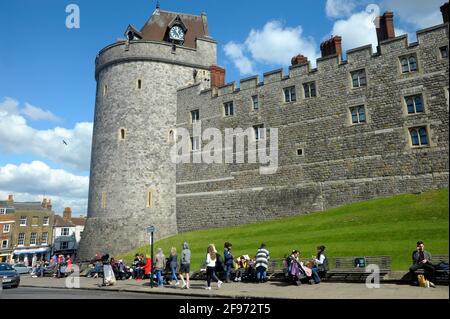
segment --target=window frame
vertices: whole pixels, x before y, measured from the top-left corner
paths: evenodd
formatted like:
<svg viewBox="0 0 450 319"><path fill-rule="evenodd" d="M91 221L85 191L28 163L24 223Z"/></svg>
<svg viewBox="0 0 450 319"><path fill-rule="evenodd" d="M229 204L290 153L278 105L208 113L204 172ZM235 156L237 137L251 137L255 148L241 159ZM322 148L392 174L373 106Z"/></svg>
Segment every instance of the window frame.
<svg viewBox="0 0 450 319"><path fill-rule="evenodd" d="M27 216L22 216L20 217L19 226L24 227L28 226L27 225ZM24 220L24 224L23 222Z"/></svg>
<svg viewBox="0 0 450 319"><path fill-rule="evenodd" d="M69 249L69 241L61 241L60 244L60 250L64 250ZM66 246L62 244L66 244L68 246ZM66 247L63 247L64 246Z"/></svg>
<svg viewBox="0 0 450 319"><path fill-rule="evenodd" d="M439 47L439 55L440 59L445 60L443 59L448 59L449 57L449 47L450 46L447 45ZM443 55L443 49L445 50L446 56Z"/></svg>
<svg viewBox="0 0 450 319"><path fill-rule="evenodd" d="M419 72L420 69L419 62L418 58L416 53L409 53L411 54L404 55L399 57L400 69L400 73L404 75ZM415 62L415 69L412 69L411 66L411 59L414 58ZM403 61L406 60L407 64L407 65L405 65L404 65ZM407 66L409 70L405 71L405 67Z"/></svg>
<svg viewBox="0 0 450 319"><path fill-rule="evenodd" d="M43 226L48 226L51 224L49 223L50 219L49 216L44 216L43 219Z"/></svg>
<svg viewBox="0 0 450 319"><path fill-rule="evenodd" d="M9 244L9 240L7 239L2 239L0 248L3 249L7 249ZM3 244L6 242L6 245Z"/></svg>
<svg viewBox="0 0 450 319"><path fill-rule="evenodd" d="M416 94L410 95L404 97L404 102L406 109L406 113L409 115L423 114L426 113L425 102L424 96L421 92L420 94ZM417 111L417 98L421 98L421 105L422 111ZM413 112L410 112L410 106L409 101L411 100L412 102Z"/></svg>
<svg viewBox="0 0 450 319"><path fill-rule="evenodd" d="M368 123L367 112L366 105L362 104L361 105L357 105L355 106L349 107L350 117L350 123L352 126L357 125L363 125ZM356 110L357 122L354 122L354 116L353 110ZM361 120L361 114L360 109L363 109L364 113L363 114L364 118L365 119Z"/></svg>
<svg viewBox="0 0 450 319"><path fill-rule="evenodd" d="M41 244L43 245L47 245L48 243L48 232L43 232L41 238L42 238L41 240ZM44 239L45 237L45 241ZM47 236L44 236L45 235Z"/></svg>
<svg viewBox="0 0 450 319"><path fill-rule="evenodd" d="M191 110L190 113L191 117L190 115L190 120L191 124L192 124L200 122L200 109L194 109L196 110ZM194 115L196 115L196 119L195 117Z"/></svg>
<svg viewBox="0 0 450 319"><path fill-rule="evenodd" d="M3 233L10 233L11 229L11 224L3 224L3 228L2 229Z"/></svg>
<svg viewBox="0 0 450 319"><path fill-rule="evenodd" d="M201 150L201 141L200 136L193 136L190 138L191 144L191 151L193 152L197 152ZM194 143L194 141L199 141L196 143ZM194 146L197 146L195 149Z"/></svg>
<svg viewBox="0 0 450 319"><path fill-rule="evenodd" d="M252 104L252 111L259 111L260 108L259 103L259 95L253 95L251 96Z"/></svg>
<svg viewBox="0 0 450 319"><path fill-rule="evenodd" d="M25 233L19 233L18 236L18 246L25 246L25 241L26 237ZM21 235L23 235L22 237L21 239ZM22 242L22 243L19 242L23 241Z"/></svg>
<svg viewBox="0 0 450 319"><path fill-rule="evenodd" d="M37 244L37 234L36 232L32 232L30 235L30 246L38 245ZM34 244L32 241L34 238Z"/></svg>
<svg viewBox="0 0 450 319"><path fill-rule="evenodd" d="M230 102L225 102L223 105L223 111L224 117L233 117L235 114L234 105L234 101L228 101ZM231 113L230 111L231 109ZM227 113L228 111L228 115Z"/></svg>
<svg viewBox="0 0 450 319"><path fill-rule="evenodd" d="M363 69L358 69L350 72L350 77L353 90L354 89L356 89L366 87L368 86L368 80L367 73L365 68L361 68ZM357 86L355 86L355 82L354 75L357 75ZM361 80L364 79L364 81Z"/></svg>
<svg viewBox="0 0 450 319"><path fill-rule="evenodd" d="M317 88L316 81L312 81L304 83L303 84L303 88L304 98L307 99L315 98L318 96L317 92ZM313 93L315 94L312 94Z"/></svg>
<svg viewBox="0 0 450 319"><path fill-rule="evenodd" d="M264 124L253 125L253 140L256 141L262 141L266 139L266 129L264 125ZM262 129L264 130L261 130Z"/></svg>
<svg viewBox="0 0 450 319"><path fill-rule="evenodd" d="M422 125L424 126L418 126L410 127L408 128L409 140L410 147L415 148L427 148L431 146L431 140L428 126L426 125ZM422 130L424 130L426 134L425 136L426 138L426 143L424 144L422 139L423 135L421 133ZM416 132L416 138L418 143L416 144L414 143L413 132Z"/></svg>
<svg viewBox="0 0 450 319"><path fill-rule="evenodd" d="M68 227L62 227L61 230L61 236L71 236L69 235L70 233L70 228ZM67 233L63 231L67 230Z"/></svg>
<svg viewBox="0 0 450 319"><path fill-rule="evenodd" d="M287 103L293 103L297 101L296 86L294 85L295 86L291 86L283 88L284 102ZM289 102L288 99L288 95L289 97Z"/></svg>
<svg viewBox="0 0 450 319"><path fill-rule="evenodd" d="M0 208L0 215L6 215L6 208Z"/></svg>

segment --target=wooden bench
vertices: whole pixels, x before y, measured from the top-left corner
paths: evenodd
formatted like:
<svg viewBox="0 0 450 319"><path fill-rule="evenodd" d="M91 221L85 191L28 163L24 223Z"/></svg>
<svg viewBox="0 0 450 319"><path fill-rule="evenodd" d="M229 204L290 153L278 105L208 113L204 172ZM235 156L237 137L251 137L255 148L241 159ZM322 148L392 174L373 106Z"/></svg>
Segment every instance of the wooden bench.
<svg viewBox="0 0 450 319"><path fill-rule="evenodd" d="M441 270L436 270L435 274L436 280L439 283L446 282L448 283L449 278L448 273L447 271ZM449 256L447 255L432 255L432 264L436 267L439 263L444 262L448 263L449 261ZM419 269L415 271L416 275L420 274L424 274L426 272L422 269Z"/></svg>
<svg viewBox="0 0 450 319"><path fill-rule="evenodd" d="M364 281L372 272L366 272L366 267L370 265L377 265L379 268L380 276L383 276L391 271L391 260L390 256L356 256L352 257L334 257L334 267L327 272L327 280ZM364 267L357 267L355 262L357 259L364 260Z"/></svg>
<svg viewBox="0 0 450 319"><path fill-rule="evenodd" d="M268 266L267 275L269 280L278 280L285 279L285 276L287 269L285 269L284 260L286 259L271 259Z"/></svg>

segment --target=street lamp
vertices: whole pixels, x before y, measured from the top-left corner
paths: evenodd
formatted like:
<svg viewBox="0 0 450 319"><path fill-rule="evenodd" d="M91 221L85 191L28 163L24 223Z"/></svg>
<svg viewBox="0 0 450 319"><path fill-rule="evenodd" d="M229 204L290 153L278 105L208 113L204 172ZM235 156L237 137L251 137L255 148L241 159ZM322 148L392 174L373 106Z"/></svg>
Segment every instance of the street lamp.
<svg viewBox="0 0 450 319"><path fill-rule="evenodd" d="M151 262L150 267L151 265L150 280L150 287L153 288L154 286L153 278L154 274L154 265L153 246L153 238L155 230L155 227L153 226L148 226L147 229L147 233L150 234L150 240L151 258Z"/></svg>

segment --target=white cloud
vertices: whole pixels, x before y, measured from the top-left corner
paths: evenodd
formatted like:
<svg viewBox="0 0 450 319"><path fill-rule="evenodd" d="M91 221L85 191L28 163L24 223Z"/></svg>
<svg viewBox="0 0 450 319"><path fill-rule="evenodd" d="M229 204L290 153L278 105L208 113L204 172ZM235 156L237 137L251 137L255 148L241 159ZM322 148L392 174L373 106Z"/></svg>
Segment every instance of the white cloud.
<svg viewBox="0 0 450 319"><path fill-rule="evenodd" d="M85 206L88 195L89 177L75 175L61 169L52 169L46 164L40 161L34 161L30 163L23 163L19 165L8 164L0 168L0 199L6 199L8 194L14 194L15 201L41 201L44 196L52 199L54 210L59 212L65 207L72 207L74 211L85 212Z"/></svg>
<svg viewBox="0 0 450 319"><path fill-rule="evenodd" d="M372 44L374 51L378 43L377 41L376 28L373 21L374 15L370 13L364 11L351 15L348 19L335 21L331 34L338 35L342 37L342 43L344 51L366 45Z"/></svg>
<svg viewBox="0 0 450 319"><path fill-rule="evenodd" d="M291 58L301 53L314 63L318 55L316 49L318 48L313 38L305 37L301 26L293 27L284 27L280 21L268 21L261 30L252 29L244 43L240 44L233 42L229 42L225 47L225 52L242 74L254 73L254 64L259 63L272 66L273 65L288 66L291 62Z"/></svg>
<svg viewBox="0 0 450 319"><path fill-rule="evenodd" d="M393 11L395 16L399 17L404 23L410 24L419 29L429 27L443 23L442 15L440 11L440 6L446 2L443 0L407 0L409 1L401 0L383 0L380 4L383 10Z"/></svg>
<svg viewBox="0 0 450 319"><path fill-rule="evenodd" d="M225 53L229 59L230 58L233 61L235 65L238 69L241 74L252 74L256 73L254 70L254 64L249 58L245 56L243 50L243 46L235 43L233 42L228 42L224 47Z"/></svg>
<svg viewBox="0 0 450 319"><path fill-rule="evenodd" d="M43 157L56 162L69 165L76 169L85 171L89 170L93 124L88 122L76 123L75 127L71 129L57 127L47 130L38 130L28 125L26 119L17 112L19 103L13 99L7 98L0 102L0 149L4 152L9 152L19 154L30 154ZM63 140L67 142L67 146L63 142Z"/></svg>
<svg viewBox="0 0 450 319"><path fill-rule="evenodd" d="M355 8L357 4L357 1L353 0L327 0L326 4L326 8L325 8L327 16L331 18L337 18L346 17L350 16L352 12Z"/></svg>
<svg viewBox="0 0 450 319"><path fill-rule="evenodd" d="M38 107L32 105L28 103L25 103L25 108L21 110L21 113L34 120L47 120L53 122L59 122L62 120L61 119L48 110L44 110Z"/></svg>

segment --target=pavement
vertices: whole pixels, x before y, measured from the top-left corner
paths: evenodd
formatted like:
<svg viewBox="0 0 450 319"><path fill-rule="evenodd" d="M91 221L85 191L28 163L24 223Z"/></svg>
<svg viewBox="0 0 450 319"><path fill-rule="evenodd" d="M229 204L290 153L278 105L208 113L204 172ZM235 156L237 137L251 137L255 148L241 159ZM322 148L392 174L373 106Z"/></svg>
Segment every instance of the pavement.
<svg viewBox="0 0 450 319"><path fill-rule="evenodd" d="M219 290L216 283L212 283L212 290L205 290L205 281L191 281L191 288L187 290L179 287L166 286L162 288L150 288L148 280L143 281L129 280L117 281L114 286L101 287L102 278L71 277L63 279L49 278L34 278L25 274L21 279L20 287L26 287L64 289L69 291L78 289L66 287L77 287L82 290L157 294L168 296L177 296L207 298L227 298L248 299L252 298L283 299L449 299L449 286L436 286L436 288L423 288L407 285L388 283L381 283L379 288L367 288L364 283L336 283L326 282L316 285L309 285L305 284L300 286L291 285L281 282L268 282L260 284L254 283L224 283ZM62 299L66 292L61 292Z"/></svg>

